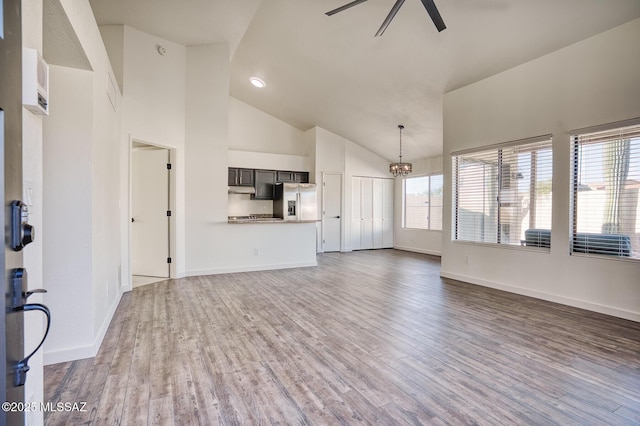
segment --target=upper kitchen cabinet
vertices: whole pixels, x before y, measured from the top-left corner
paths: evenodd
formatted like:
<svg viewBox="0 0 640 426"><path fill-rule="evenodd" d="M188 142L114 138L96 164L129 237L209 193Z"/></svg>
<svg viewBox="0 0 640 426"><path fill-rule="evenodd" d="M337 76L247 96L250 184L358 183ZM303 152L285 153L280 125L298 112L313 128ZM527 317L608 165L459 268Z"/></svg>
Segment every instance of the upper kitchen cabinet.
<svg viewBox="0 0 640 426"><path fill-rule="evenodd" d="M254 169L237 168L233 168L229 167L228 170L228 186L243 186L254 187Z"/></svg>
<svg viewBox="0 0 640 426"><path fill-rule="evenodd" d="M285 183L289 182L300 183L309 183L309 172L280 171L277 171L277 175L276 182L280 182Z"/></svg>
<svg viewBox="0 0 640 426"><path fill-rule="evenodd" d="M277 174L276 170L262 170L256 169L254 172L255 194L253 194L251 198L257 200L274 200L274 186L276 182Z"/></svg>
<svg viewBox="0 0 640 426"><path fill-rule="evenodd" d="M294 172L288 171L277 171L277 182L281 182L285 183L290 182L294 182Z"/></svg>
<svg viewBox="0 0 640 426"><path fill-rule="evenodd" d="M294 172L294 182L299 183L309 183L309 172Z"/></svg>

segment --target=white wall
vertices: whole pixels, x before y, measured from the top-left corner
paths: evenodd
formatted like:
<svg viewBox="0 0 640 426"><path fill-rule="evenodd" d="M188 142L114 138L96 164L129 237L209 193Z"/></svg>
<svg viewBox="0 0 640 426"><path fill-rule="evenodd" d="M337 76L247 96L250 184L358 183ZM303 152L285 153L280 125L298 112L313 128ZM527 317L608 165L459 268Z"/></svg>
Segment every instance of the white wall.
<svg viewBox="0 0 640 426"><path fill-rule="evenodd" d="M172 161L175 184L175 211L172 217L174 226L172 238L175 254L172 265L172 276L183 276L185 268L185 201L184 197L185 173L185 139L186 65L187 49L183 46L148 34L128 26L117 25L104 27L100 29L111 59L116 63L121 63L122 81L122 120L120 150L120 190L121 210L119 228L121 232L121 279L124 290L131 289L130 248L130 164L131 142L137 141L156 145L175 150L175 157ZM157 48L161 44L166 50L166 55L159 55Z"/></svg>
<svg viewBox="0 0 640 426"><path fill-rule="evenodd" d="M255 108L235 98L229 97L229 148L236 151L262 152L266 153L304 156L308 153L302 137L303 132L282 121Z"/></svg>
<svg viewBox="0 0 640 426"><path fill-rule="evenodd" d="M123 87L124 71L124 25L106 25L99 27L99 30L104 43L107 49L109 60L113 68L118 86L122 94Z"/></svg>
<svg viewBox="0 0 640 426"><path fill-rule="evenodd" d="M50 116L44 120L43 150L44 188L44 222L43 226L44 278L49 290L44 299L51 309L54 318L50 335L45 345L45 364L96 355L121 295L119 283L120 253L120 240L117 232L119 212L119 199L120 115L107 96L107 81L113 73L88 2L62 0L61 4L94 71L83 71L61 66L51 67L50 82ZM119 93L115 93L115 105L121 104Z"/></svg>
<svg viewBox="0 0 640 426"><path fill-rule="evenodd" d="M186 240L185 255L187 272L210 269L219 262L218 251L224 251L220 244L221 225L226 227L227 215L227 175L229 76L228 45L223 45L210 45L187 48L186 123L186 138L185 161L186 167L185 194L186 206L185 211L188 218L186 225Z"/></svg>
<svg viewBox="0 0 640 426"><path fill-rule="evenodd" d="M322 183L322 174L327 172L338 173L342 174L342 212L341 217L343 218L341 239L342 251L352 251L351 234L351 215L352 177L357 176L389 178L388 167L388 161L359 145L347 139L319 127L315 127L306 133L306 137L312 140L308 143L315 147L315 176L318 183ZM321 218L322 187L318 186L318 196L319 218ZM322 235L321 223L317 228L318 236ZM320 238L318 238L318 251L321 251Z"/></svg>
<svg viewBox="0 0 640 426"><path fill-rule="evenodd" d="M264 152L228 150L228 161L229 167L235 167L261 169L285 170L298 171L310 171L312 167L312 163L313 157L297 155L276 154ZM269 145L265 144L264 149L268 149ZM310 180L314 177L310 175Z"/></svg>
<svg viewBox="0 0 640 426"><path fill-rule="evenodd" d="M44 271L48 292L44 300L51 310L53 319L49 336L44 346L47 362L50 362L51 354L80 346L87 347L93 339L93 308L92 285L93 280L92 249L92 131L93 111L92 72L63 67L50 66L50 114L44 123L44 225L42 235L44 243ZM89 356L89 352L84 351L83 356ZM70 159L74 160L70 168Z"/></svg>
<svg viewBox="0 0 640 426"><path fill-rule="evenodd" d="M296 170L300 164L309 164L307 153L299 147L300 131L272 117L229 97L229 58L227 44L187 47L181 46L126 26L108 26L101 31L113 62L122 62L123 99L121 149L123 154L120 160L122 213L120 227L123 289L131 289L129 259L129 144L134 140L175 149L174 167L176 208L174 213L176 241L173 273L176 277L243 270L266 269L281 266L315 265L315 254L303 249L301 258L288 260L290 249L258 250L259 256L254 254L254 245L267 247L268 241L279 239L275 228L254 228L253 234L228 224L227 168L231 129L235 129L236 145L257 151L238 150L233 157L241 163L235 166L255 167L243 161L255 161L257 155L271 167L280 164ZM222 245L223 240L239 244L237 249ZM158 54L157 45L165 46L166 52L164 56ZM269 259L264 258L269 251Z"/></svg>
<svg viewBox="0 0 640 426"><path fill-rule="evenodd" d="M234 164L239 167L278 166L295 165L305 151L295 150L290 152L279 144L282 135L300 136L298 131L275 119L229 98L229 66L227 45L211 45L188 48L187 60L186 145L186 214L187 218L186 237L186 275L195 275L316 265L315 254L315 224L227 224L228 208L227 179L230 128L232 121L237 126L245 119L245 126L253 129L242 134L262 135L259 144L250 146L253 151L245 153L236 150ZM229 101L236 107L230 109Z"/></svg>
<svg viewBox="0 0 640 426"><path fill-rule="evenodd" d="M636 48L640 35L640 18L626 24L479 82L446 94L444 101L444 146L445 202L441 275L474 283L516 292L626 318L640 321L639 262L575 256L569 256L570 214L570 130L640 117L640 51ZM451 153L459 150L540 135L552 133L554 153L552 247L550 253L451 242ZM469 256L470 263L465 266L463 258Z"/></svg>
<svg viewBox="0 0 640 426"><path fill-rule="evenodd" d="M410 251L434 255L441 255L442 249L442 231L417 229L406 229L402 227L403 194L402 191L402 179L396 179L394 187L395 194L394 225L394 248ZM412 174L408 177L416 177L442 173L443 169L443 159L441 155L436 157L423 158L416 161L412 162L413 169Z"/></svg>

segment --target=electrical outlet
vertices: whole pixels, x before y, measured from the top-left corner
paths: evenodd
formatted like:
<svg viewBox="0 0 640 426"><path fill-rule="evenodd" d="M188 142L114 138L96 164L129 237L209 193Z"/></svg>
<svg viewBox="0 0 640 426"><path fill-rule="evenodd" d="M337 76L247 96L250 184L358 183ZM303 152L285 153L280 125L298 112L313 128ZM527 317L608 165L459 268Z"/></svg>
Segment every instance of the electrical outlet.
<svg viewBox="0 0 640 426"><path fill-rule="evenodd" d="M259 250L258 248L254 248L253 252L254 254L254 256L259 256Z"/></svg>
<svg viewBox="0 0 640 426"><path fill-rule="evenodd" d="M470 261L469 256L464 256L464 263L465 265L469 265L470 263Z"/></svg>

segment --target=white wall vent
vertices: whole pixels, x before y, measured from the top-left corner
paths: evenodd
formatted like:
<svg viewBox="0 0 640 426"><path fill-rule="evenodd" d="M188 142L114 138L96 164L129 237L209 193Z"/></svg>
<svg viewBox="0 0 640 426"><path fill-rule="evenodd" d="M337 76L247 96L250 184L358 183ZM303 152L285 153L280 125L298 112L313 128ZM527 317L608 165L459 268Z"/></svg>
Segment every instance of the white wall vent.
<svg viewBox="0 0 640 426"><path fill-rule="evenodd" d="M48 65L36 49L23 48L23 105L34 114L44 115L48 115L49 109L49 69Z"/></svg>

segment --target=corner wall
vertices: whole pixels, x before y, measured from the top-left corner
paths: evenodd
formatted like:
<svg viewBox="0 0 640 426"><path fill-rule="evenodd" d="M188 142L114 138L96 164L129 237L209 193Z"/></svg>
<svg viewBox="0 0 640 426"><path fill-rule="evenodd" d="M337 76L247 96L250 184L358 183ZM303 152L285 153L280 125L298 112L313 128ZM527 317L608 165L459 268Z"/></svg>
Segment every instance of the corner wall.
<svg viewBox="0 0 640 426"><path fill-rule="evenodd" d="M442 252L442 231L419 229L406 229L402 227L403 219L403 198L402 179L396 179L394 187L395 196L394 209L394 248L409 251L433 255L440 256ZM443 167L443 159L441 155L436 157L424 158L412 163L413 167L413 173L408 177L416 177L442 173Z"/></svg>
<svg viewBox="0 0 640 426"><path fill-rule="evenodd" d="M94 356L97 352L122 294L119 282L119 256L120 240L117 232L109 232L118 227L119 207L119 149L120 115L118 107L121 101L118 89L109 100L107 82L114 74L88 2L61 0L61 4L88 60L93 71L80 70L63 66L52 66L50 70L50 115L44 119L43 148L44 202L43 248L44 256L43 275L49 292L44 297L44 302L50 307L53 318L50 334L44 346L46 364Z"/></svg>
<svg viewBox="0 0 640 426"><path fill-rule="evenodd" d="M108 26L99 28L112 61L120 65L122 76L122 122L120 140L120 194L121 206L119 227L121 235L121 279L123 290L131 290L130 240L131 230L130 213L130 166L131 142L137 141L164 147L175 151L174 165L173 170L175 182L175 210L174 215L175 251L176 255L172 265L172 276L176 277L184 275L185 261L185 200L184 196L185 174L185 116L187 59L187 48L127 26ZM160 55L158 51L158 46L164 46L166 54Z"/></svg>
<svg viewBox="0 0 640 426"><path fill-rule="evenodd" d="M640 321L640 293L639 288L640 262L575 256L569 256L570 214L570 130L640 117L640 50L636 47L640 36L640 18L628 23L479 82L446 94L444 100L444 169L445 183L442 276L562 303L633 320ZM551 253L546 253L451 241L452 168L451 152L529 137L553 133L553 208ZM469 265L464 264L464 256L469 256Z"/></svg>
<svg viewBox="0 0 640 426"><path fill-rule="evenodd" d="M322 197L322 173L327 172L338 173L342 175L342 221L341 251L351 251L353 246L351 240L351 217L352 177L357 176L384 178L389 178L388 167L388 161L363 147L345 138L318 127L314 127L306 133L310 146L315 146L315 171L316 181L319 185L318 194L319 220L322 216L320 208ZM318 235L322 235L320 222L318 228ZM320 241L318 241L318 251L321 251Z"/></svg>

